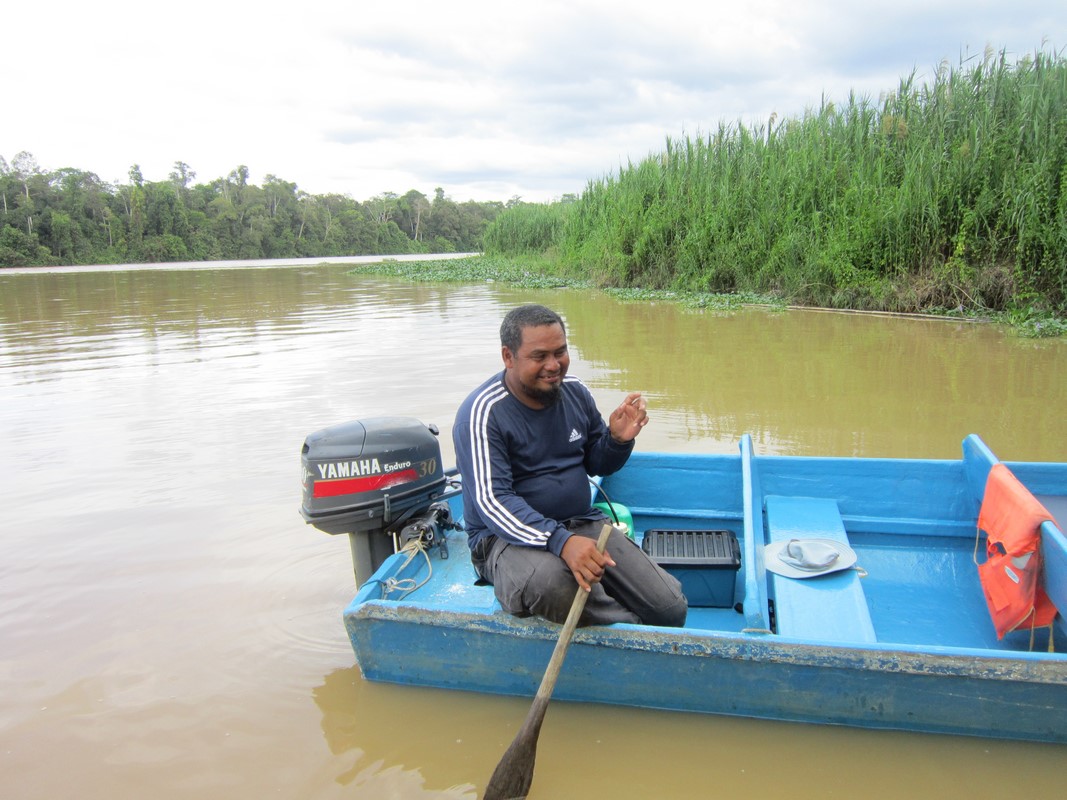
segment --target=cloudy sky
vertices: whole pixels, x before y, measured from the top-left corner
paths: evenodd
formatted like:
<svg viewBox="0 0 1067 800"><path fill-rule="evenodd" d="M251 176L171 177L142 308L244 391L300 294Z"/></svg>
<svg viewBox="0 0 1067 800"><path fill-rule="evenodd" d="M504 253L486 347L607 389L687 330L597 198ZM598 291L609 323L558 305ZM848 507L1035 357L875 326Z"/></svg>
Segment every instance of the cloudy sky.
<svg viewBox="0 0 1067 800"><path fill-rule="evenodd" d="M139 164L146 180L164 180L180 159L205 183L245 164L255 184L271 173L315 194L338 192L362 201L383 192L420 191L431 197L438 186L452 199L546 201L583 191L587 182L662 149L666 138L714 131L721 122L757 122L800 115L826 98L842 101L851 89L875 99L912 71L927 80L941 63L1006 49L1011 62L1038 49L1060 51L1067 46L1066 0L626 0L524 0L403 0L371 3L357 0L223 0L170 3L116 0L9 3L1 15L5 93L0 116L0 153L9 163L20 150L32 153L44 171L73 166L125 184L130 164Z"/></svg>

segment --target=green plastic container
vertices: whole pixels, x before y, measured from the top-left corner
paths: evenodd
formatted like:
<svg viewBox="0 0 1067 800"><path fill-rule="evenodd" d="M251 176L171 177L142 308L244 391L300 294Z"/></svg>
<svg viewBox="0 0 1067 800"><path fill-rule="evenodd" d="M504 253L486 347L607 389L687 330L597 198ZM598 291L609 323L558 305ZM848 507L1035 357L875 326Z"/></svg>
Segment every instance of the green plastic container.
<svg viewBox="0 0 1067 800"><path fill-rule="evenodd" d="M625 529L626 534L632 541L634 538L634 527L632 515L628 508L618 503L613 503L609 506L607 502L594 503L594 507L603 511L614 524ZM618 523L615 522L617 516Z"/></svg>

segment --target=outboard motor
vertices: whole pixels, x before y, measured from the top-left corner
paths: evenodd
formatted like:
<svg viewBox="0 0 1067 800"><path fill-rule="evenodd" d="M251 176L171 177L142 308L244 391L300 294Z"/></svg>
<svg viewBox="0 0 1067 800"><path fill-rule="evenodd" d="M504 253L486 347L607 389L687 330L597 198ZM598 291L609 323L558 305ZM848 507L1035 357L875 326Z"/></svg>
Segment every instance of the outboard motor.
<svg viewBox="0 0 1067 800"><path fill-rule="evenodd" d="M446 530L458 527L452 521L449 505L444 499L450 483L442 466L437 427L406 417L378 417L339 424L308 435L302 447L303 497L300 513L306 522L327 533L349 535L356 583L361 586L388 557L413 540L422 548L439 547L441 558L447 558Z"/></svg>

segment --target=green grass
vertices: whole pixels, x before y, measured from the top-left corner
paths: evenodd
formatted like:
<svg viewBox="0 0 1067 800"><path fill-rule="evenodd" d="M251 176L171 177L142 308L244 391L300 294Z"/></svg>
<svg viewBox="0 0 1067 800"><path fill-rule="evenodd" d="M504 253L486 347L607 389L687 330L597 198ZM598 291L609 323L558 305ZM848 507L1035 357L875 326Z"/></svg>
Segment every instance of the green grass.
<svg viewBox="0 0 1067 800"><path fill-rule="evenodd" d="M1014 320L1043 320L1039 330L1063 330L1055 320L1067 315L1067 61L1058 53L1038 52L1013 64L994 52L951 68L945 63L925 85L913 74L878 100L852 95L839 105L826 101L799 117L753 126L721 124L713 134L667 140L665 150L590 184L576 203L520 204L502 213L486 232L486 252L498 256L543 252L554 272L599 286L708 294L768 295L788 303L850 309L1010 317Z"/></svg>

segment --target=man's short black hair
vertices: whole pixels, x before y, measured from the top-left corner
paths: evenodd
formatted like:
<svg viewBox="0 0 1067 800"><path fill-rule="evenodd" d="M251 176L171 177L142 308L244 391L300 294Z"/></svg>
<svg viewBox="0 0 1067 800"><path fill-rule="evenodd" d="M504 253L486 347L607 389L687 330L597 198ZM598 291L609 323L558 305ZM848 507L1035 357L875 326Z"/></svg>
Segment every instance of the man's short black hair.
<svg viewBox="0 0 1067 800"><path fill-rule="evenodd" d="M566 332L565 324L559 314L542 305L534 304L529 304L514 308L505 317L501 325L500 332L501 344L513 353L517 353L523 343L523 328L557 324Z"/></svg>

